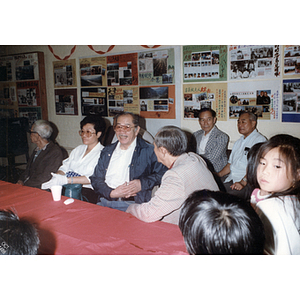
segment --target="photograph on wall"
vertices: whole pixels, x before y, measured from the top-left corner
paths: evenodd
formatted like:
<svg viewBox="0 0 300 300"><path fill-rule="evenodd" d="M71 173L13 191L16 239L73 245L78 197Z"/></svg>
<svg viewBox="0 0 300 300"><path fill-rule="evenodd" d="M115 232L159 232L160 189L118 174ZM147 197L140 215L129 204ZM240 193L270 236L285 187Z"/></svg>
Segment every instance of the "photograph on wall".
<svg viewBox="0 0 300 300"><path fill-rule="evenodd" d="M198 119L200 109L206 108L210 108L216 111L216 115L219 121L227 121L227 83L204 83L202 84L184 84L183 87L184 111L184 119Z"/></svg>
<svg viewBox="0 0 300 300"><path fill-rule="evenodd" d="M13 56L6 56L4 57L0 57L0 82L5 81L15 81L15 61Z"/></svg>
<svg viewBox="0 0 300 300"><path fill-rule="evenodd" d="M91 57L89 58L82 58L78 61L80 62L81 86L106 86L107 84L107 76L106 57Z"/></svg>
<svg viewBox="0 0 300 300"><path fill-rule="evenodd" d="M283 80L283 89L282 110L282 122L300 122L300 79L291 79L289 80Z"/></svg>
<svg viewBox="0 0 300 300"><path fill-rule="evenodd" d="M138 87L108 87L108 106L109 116L112 117L116 115L118 113L122 111L127 111L131 112L135 114L139 114L140 110L139 104L139 100Z"/></svg>
<svg viewBox="0 0 300 300"><path fill-rule="evenodd" d="M107 87L93 87L88 88L81 88L81 107L82 115L94 114L98 114L104 117L108 117L107 110Z"/></svg>
<svg viewBox="0 0 300 300"><path fill-rule="evenodd" d="M55 92L55 102L56 114L59 115L78 115L77 93L77 89L56 89Z"/></svg>
<svg viewBox="0 0 300 300"><path fill-rule="evenodd" d="M53 62L54 82L54 86L55 88L62 87L75 87L77 86L76 81L76 61L77 60L73 59L71 60L55 61Z"/></svg>
<svg viewBox="0 0 300 300"><path fill-rule="evenodd" d="M17 81L22 80L37 80L39 79L38 60L38 54L36 53L30 53L26 54L14 55L15 62L16 78Z"/></svg>
<svg viewBox="0 0 300 300"><path fill-rule="evenodd" d="M19 117L25 117L29 119L29 129L33 125L35 121L42 119L41 107L20 107L19 110Z"/></svg>
<svg viewBox="0 0 300 300"><path fill-rule="evenodd" d="M254 113L258 118L258 119L265 120L279 121L279 102L280 80L267 81L254 81L245 83L243 82L232 83L228 83L229 116L229 119L238 119L241 112L245 111Z"/></svg>
<svg viewBox="0 0 300 300"><path fill-rule="evenodd" d="M280 45L269 45L271 46L263 45L248 46L240 45L233 45L229 47L230 76L229 80L254 79L275 78L280 75Z"/></svg>
<svg viewBox="0 0 300 300"><path fill-rule="evenodd" d="M284 46L284 76L287 77L287 76L300 77L300 45L286 45L288 46Z"/></svg>
<svg viewBox="0 0 300 300"><path fill-rule="evenodd" d="M139 84L144 86L145 85L150 85L175 84L175 66L174 49L168 49L164 50L155 50L147 52L142 52L138 53L139 69Z"/></svg>
<svg viewBox="0 0 300 300"><path fill-rule="evenodd" d="M137 57L137 53L130 53L126 54L107 56L107 86L117 86L134 85L138 85L138 74Z"/></svg>
<svg viewBox="0 0 300 300"><path fill-rule="evenodd" d="M183 81L186 82L209 81L227 81L227 45L191 45L189 46L183 46Z"/></svg>
<svg viewBox="0 0 300 300"><path fill-rule="evenodd" d="M17 97L19 106L40 106L39 84L39 81L25 81L23 82L17 82Z"/></svg>
<svg viewBox="0 0 300 300"><path fill-rule="evenodd" d="M154 86L140 87L139 90L140 112L140 115L145 118L156 118L171 119L175 118L175 85L169 85L167 86Z"/></svg>
<svg viewBox="0 0 300 300"><path fill-rule="evenodd" d="M18 103L16 93L16 87L15 83L11 82L0 82L0 109L4 109L5 110L9 109L10 110L5 112L9 114L10 115L14 114L16 118L18 115Z"/></svg>

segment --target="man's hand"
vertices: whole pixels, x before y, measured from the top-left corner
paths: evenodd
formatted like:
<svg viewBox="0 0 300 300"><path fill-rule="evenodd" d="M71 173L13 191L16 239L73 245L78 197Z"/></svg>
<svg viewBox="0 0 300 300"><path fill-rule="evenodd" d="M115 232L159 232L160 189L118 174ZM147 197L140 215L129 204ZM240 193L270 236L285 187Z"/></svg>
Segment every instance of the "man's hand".
<svg viewBox="0 0 300 300"><path fill-rule="evenodd" d="M128 198L132 196L136 196L136 195L140 190L141 192L141 184L140 180L136 179L129 182L130 183L125 182L125 183L119 186L110 193L110 197L113 198Z"/></svg>
<svg viewBox="0 0 300 300"><path fill-rule="evenodd" d="M242 190L245 186L240 182L236 182L229 187L233 190Z"/></svg>

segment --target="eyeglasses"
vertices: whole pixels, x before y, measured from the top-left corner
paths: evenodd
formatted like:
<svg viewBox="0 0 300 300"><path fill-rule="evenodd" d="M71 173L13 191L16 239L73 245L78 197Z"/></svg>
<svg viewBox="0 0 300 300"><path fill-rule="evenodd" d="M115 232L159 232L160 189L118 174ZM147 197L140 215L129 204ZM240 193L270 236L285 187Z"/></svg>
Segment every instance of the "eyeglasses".
<svg viewBox="0 0 300 300"><path fill-rule="evenodd" d="M86 135L86 137L90 137L94 134L97 134L94 132L92 132L88 130L88 131L79 130L79 135L81 136Z"/></svg>
<svg viewBox="0 0 300 300"><path fill-rule="evenodd" d="M28 133L33 134L33 133L40 134L38 132L34 131L28 130Z"/></svg>
<svg viewBox="0 0 300 300"><path fill-rule="evenodd" d="M135 126L126 125L122 125L118 124L119 125L115 125L114 128L115 131L119 131L123 129L125 132L129 132L132 128L135 128Z"/></svg>

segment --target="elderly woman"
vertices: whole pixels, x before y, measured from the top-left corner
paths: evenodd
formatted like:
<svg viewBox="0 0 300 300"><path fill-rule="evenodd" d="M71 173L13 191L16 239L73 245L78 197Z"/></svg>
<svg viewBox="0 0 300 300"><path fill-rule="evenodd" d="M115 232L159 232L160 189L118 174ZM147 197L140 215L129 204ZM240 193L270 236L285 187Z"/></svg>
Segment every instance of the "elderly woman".
<svg viewBox="0 0 300 300"><path fill-rule="evenodd" d="M32 187L41 188L41 184L51 178L51 172L56 172L61 164L63 160L63 154L61 148L50 140L53 130L49 122L45 120L37 120L32 126L30 133L31 142L37 145L30 158L27 164L26 170L24 172L20 177L17 183L18 184Z"/></svg>
<svg viewBox="0 0 300 300"><path fill-rule="evenodd" d="M71 184L78 184L82 185L81 193L84 199L95 204L97 200L97 196L94 191L89 178L93 173L102 149L104 148L99 141L104 133L106 128L105 120L101 116L89 115L80 122L80 126L79 135L81 136L83 144L78 146L71 152L69 157L65 159L56 174L54 174L51 180L43 184L42 188L46 189L56 184L62 185ZM73 196L69 194L66 196ZM67 186L68 189L71 186Z"/></svg>

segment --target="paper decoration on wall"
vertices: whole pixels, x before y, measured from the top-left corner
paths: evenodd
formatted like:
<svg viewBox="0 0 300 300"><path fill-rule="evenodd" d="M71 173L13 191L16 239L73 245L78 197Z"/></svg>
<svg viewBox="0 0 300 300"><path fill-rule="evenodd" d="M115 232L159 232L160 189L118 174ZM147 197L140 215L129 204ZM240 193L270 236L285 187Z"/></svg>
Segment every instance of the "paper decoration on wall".
<svg viewBox="0 0 300 300"><path fill-rule="evenodd" d="M164 86L139 87L140 105L140 116L147 118L153 118L172 119L176 117L175 108L175 85L168 85Z"/></svg>
<svg viewBox="0 0 300 300"><path fill-rule="evenodd" d="M229 46L230 75L229 80L238 80L274 78L278 77L280 74L280 45L272 45L268 46L264 45L247 46L239 45L234 46Z"/></svg>
<svg viewBox="0 0 300 300"><path fill-rule="evenodd" d="M80 59L80 66L81 82L81 86L106 86L107 84L107 72L106 57L93 57L89 58L84 58Z"/></svg>
<svg viewBox="0 0 300 300"><path fill-rule="evenodd" d="M59 115L78 115L77 93L77 89L56 89L55 92L55 102L56 114Z"/></svg>
<svg viewBox="0 0 300 300"><path fill-rule="evenodd" d="M173 84L175 81L175 66L174 49L167 49L165 50L153 50L149 52L141 52L138 54L139 64L139 85L150 85Z"/></svg>
<svg viewBox="0 0 300 300"><path fill-rule="evenodd" d="M289 80L283 80L283 89L282 110L282 122L300 122L300 79L291 79Z"/></svg>
<svg viewBox="0 0 300 300"><path fill-rule="evenodd" d="M39 85L39 81L35 80L37 81L30 81L18 82L16 83L17 87L17 97L19 106L40 106L40 98Z"/></svg>
<svg viewBox="0 0 300 300"><path fill-rule="evenodd" d="M53 62L54 80L54 86L55 88L64 87L75 87L77 86L76 77L76 61L77 60L73 59L72 60L68 60L58 61Z"/></svg>
<svg viewBox="0 0 300 300"><path fill-rule="evenodd" d="M233 82L228 83L229 116L230 119L238 119L240 111L248 111L253 113L257 115L258 119L266 120L279 121L279 102L280 80L266 80L262 81Z"/></svg>
<svg viewBox="0 0 300 300"><path fill-rule="evenodd" d="M81 107L82 115L95 114L99 114L102 116L108 116L107 111L107 87L91 87L87 88L81 88Z"/></svg>
<svg viewBox="0 0 300 300"><path fill-rule="evenodd" d="M227 81L227 45L191 45L189 46L183 46L183 82L215 81Z"/></svg>
<svg viewBox="0 0 300 300"><path fill-rule="evenodd" d="M107 86L111 86L138 85L138 74L137 57L137 53L128 53L130 54L113 55L107 57Z"/></svg>
<svg viewBox="0 0 300 300"><path fill-rule="evenodd" d="M193 118L199 118L199 110L203 108L210 108L216 111L217 117L219 121L227 121L227 83L205 83L201 84L184 84L183 87L184 109L184 119Z"/></svg>
<svg viewBox="0 0 300 300"><path fill-rule="evenodd" d="M293 77L300 77L300 46L298 45L286 45L288 46L284 46L284 71L283 73L284 77L288 77L286 76Z"/></svg>

